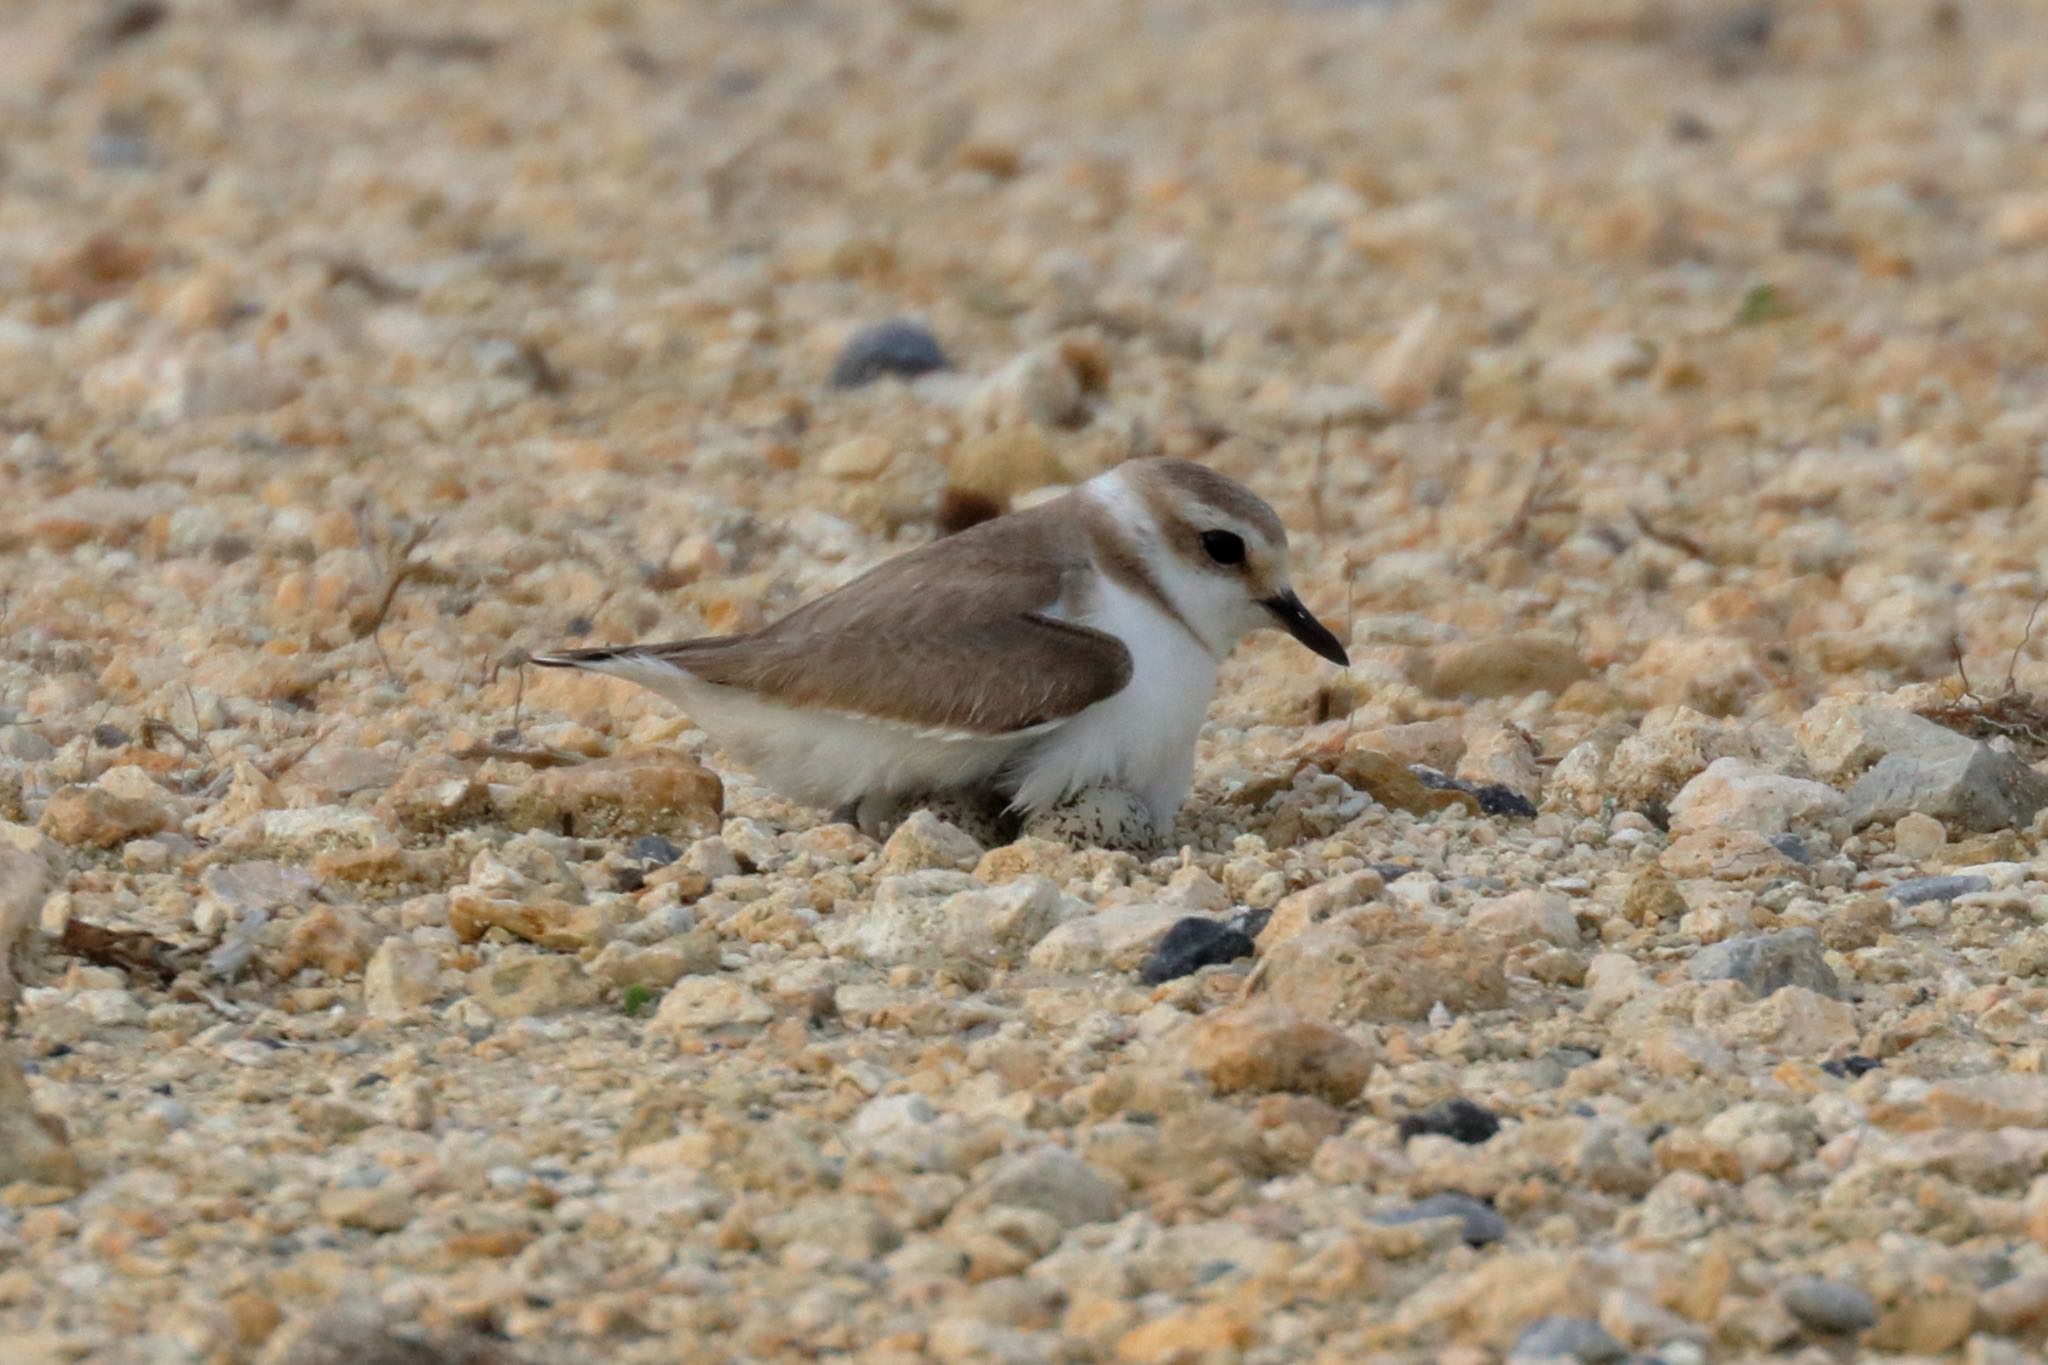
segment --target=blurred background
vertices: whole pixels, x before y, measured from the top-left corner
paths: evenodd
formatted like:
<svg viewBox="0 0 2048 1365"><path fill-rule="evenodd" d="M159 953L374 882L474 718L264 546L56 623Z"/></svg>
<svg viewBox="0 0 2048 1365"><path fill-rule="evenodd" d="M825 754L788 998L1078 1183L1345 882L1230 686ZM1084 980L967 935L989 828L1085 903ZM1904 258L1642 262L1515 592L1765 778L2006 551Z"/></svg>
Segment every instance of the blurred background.
<svg viewBox="0 0 2048 1365"><path fill-rule="evenodd" d="M1252 479L1303 532L1312 606L1350 604L1367 681L1398 682L1400 650L1514 625L1561 630L1609 677L1584 703L1793 709L1843 674L1912 681L1948 671L1952 636L1987 670L2012 650L2039 585L2043 536L2032 493L2048 411L2048 56L2039 4L1563 0L1257 4L748 3L396 4L323 0L13 4L0 14L0 455L14 550L120 549L136 557L116 601L18 581L14 609L60 657L166 629L247 686L313 698L377 604L388 552L433 518L424 587L388 607L401 679L456 681L477 650L747 625L818 586L815 568L930 534L947 487L1004 502L1139 453L1187 454Z"/></svg>

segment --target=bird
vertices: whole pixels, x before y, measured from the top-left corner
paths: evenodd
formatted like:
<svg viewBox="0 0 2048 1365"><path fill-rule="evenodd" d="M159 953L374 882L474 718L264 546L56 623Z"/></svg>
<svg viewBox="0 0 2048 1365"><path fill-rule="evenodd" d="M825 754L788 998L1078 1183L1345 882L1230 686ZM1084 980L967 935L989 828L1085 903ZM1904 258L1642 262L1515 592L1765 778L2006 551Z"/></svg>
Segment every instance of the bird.
<svg viewBox="0 0 2048 1365"><path fill-rule="evenodd" d="M1244 485L1193 460L1159 457L1125 461L1057 496L898 555L757 631L668 642L571 649L532 657L538 666L587 670L632 681L677 704L726 756L783 795L876 832L892 812L933 793L966 793L1020 820L1103 791L1121 794L1155 839L1165 838L1192 785L1196 742L1226 656L1250 631L1277 627L1340 668L1350 663L1343 642L1307 609L1289 581L1286 528L1271 507Z"/></svg>

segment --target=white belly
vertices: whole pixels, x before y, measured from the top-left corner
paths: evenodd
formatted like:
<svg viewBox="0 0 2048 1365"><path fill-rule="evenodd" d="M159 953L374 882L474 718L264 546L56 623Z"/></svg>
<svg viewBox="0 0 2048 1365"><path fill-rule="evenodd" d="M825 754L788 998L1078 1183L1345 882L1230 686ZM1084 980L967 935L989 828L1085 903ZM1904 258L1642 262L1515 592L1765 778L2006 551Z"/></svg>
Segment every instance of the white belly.
<svg viewBox="0 0 2048 1365"><path fill-rule="evenodd" d="M1118 785L1143 801L1161 833L1168 830L1191 785L1196 741L1217 683L1218 661L1176 621L1146 598L1105 579L1093 608L1080 622L1120 638L1132 654L1132 680L1115 695L1085 709L1024 748L1003 778L1018 809L1040 810L1079 790L1100 785Z"/></svg>
<svg viewBox="0 0 2048 1365"><path fill-rule="evenodd" d="M794 800L832 810L867 798L992 785L995 775L1043 730L999 736L966 736L855 716L801 710L761 699L742 690L709 684L670 664L629 656L606 664L600 671L628 678L675 701L721 750L772 788Z"/></svg>

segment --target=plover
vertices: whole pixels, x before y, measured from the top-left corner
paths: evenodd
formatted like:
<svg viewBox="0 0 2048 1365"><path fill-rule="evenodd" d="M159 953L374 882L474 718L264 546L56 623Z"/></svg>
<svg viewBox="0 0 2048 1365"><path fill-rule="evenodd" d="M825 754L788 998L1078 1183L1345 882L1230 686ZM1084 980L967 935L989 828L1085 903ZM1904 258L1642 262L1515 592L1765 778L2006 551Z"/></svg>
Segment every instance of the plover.
<svg viewBox="0 0 2048 1365"><path fill-rule="evenodd" d="M1027 816L1103 788L1127 793L1163 838L1191 786L1197 735L1215 690L1220 662L1243 636L1258 627L1281 627L1322 658L1347 666L1344 644L1306 609L1289 582L1286 533L1274 510L1241 484L1191 461L1159 458L1127 462L1041 505L1000 517L894 558L760 631L683 641L570 650L533 658L538 665L584 669L632 680L675 702L726 754L792 800L833 810L873 830L884 813L926 793L970 793Z"/></svg>

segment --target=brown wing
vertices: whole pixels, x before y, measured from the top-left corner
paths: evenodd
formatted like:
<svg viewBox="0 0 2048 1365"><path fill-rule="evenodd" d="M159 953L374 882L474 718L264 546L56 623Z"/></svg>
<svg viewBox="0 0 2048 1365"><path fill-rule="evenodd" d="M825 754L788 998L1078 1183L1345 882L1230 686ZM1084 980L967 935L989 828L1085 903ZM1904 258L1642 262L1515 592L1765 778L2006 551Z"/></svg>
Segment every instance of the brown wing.
<svg viewBox="0 0 2048 1365"><path fill-rule="evenodd" d="M740 635L558 655L559 662L594 664L626 654L671 661L705 682L741 689L794 706L815 707L946 730L995 736L1063 719L1121 690L1131 678L1130 653L1116 637L1043 614L1072 596L1077 579L1091 568L1078 551L1062 551L1046 520L1028 514L998 519L897 558L760 631Z"/></svg>

